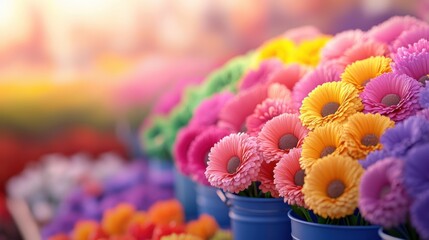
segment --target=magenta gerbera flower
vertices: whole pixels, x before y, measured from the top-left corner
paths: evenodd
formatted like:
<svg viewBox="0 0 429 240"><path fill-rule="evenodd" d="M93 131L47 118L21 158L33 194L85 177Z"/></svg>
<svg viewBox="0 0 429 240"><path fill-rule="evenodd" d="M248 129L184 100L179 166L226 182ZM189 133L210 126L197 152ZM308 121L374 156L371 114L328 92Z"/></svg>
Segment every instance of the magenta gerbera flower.
<svg viewBox="0 0 429 240"><path fill-rule="evenodd" d="M409 16L395 16L380 24L372 28L368 31L366 35L368 37L384 43L389 44L393 41L405 30L410 29L423 24L423 22L413 17Z"/></svg>
<svg viewBox="0 0 429 240"><path fill-rule="evenodd" d="M344 52L344 54L339 60L339 62L345 66L346 68L346 66L355 62L359 60L363 60L374 56L388 56L389 54L388 46L386 44L372 40L367 40L357 43Z"/></svg>
<svg viewBox="0 0 429 240"><path fill-rule="evenodd" d="M293 148L299 148L302 144L304 139L308 132L307 128L303 126L297 114L284 113L272 119L265 124L258 136L258 142L265 161L269 162L274 161L278 161Z"/></svg>
<svg viewBox="0 0 429 240"><path fill-rule="evenodd" d="M411 222L419 234L422 240L423 239L429 239L429 216L427 213L427 209L429 205L429 190L426 190L426 191L419 195L418 197L413 203L411 207L410 212Z"/></svg>
<svg viewBox="0 0 429 240"><path fill-rule="evenodd" d="M258 151L258 145L256 139L244 133L236 133L225 137L215 144L209 154L209 159L205 174L209 182L212 186L220 188L228 192L237 193L245 189L253 183L257 178L262 161L262 159Z"/></svg>
<svg viewBox="0 0 429 240"><path fill-rule="evenodd" d="M188 159L189 168L191 177L196 181L200 183L205 185L209 185L209 184L205 175L205 172L209 158L208 157L211 148L219 141L224 137L232 133L228 130L219 128L213 126L206 129L200 134L199 134L191 144L187 155Z"/></svg>
<svg viewBox="0 0 429 240"><path fill-rule="evenodd" d="M260 63L258 69L248 71L242 79L240 83L240 88L239 86L240 91L243 90L248 89L256 85L257 84L262 84L267 82L273 74L275 72L283 68L285 68L284 67L283 63L279 60L275 59L269 59Z"/></svg>
<svg viewBox="0 0 429 240"><path fill-rule="evenodd" d="M234 97L233 93L227 92L223 92L221 93L215 94L209 98L202 101L199 106L195 109L194 114L192 118L189 123L189 125L194 126L209 126L217 124L219 117L219 113L226 103Z"/></svg>
<svg viewBox="0 0 429 240"><path fill-rule="evenodd" d="M242 91L237 95L226 103L219 113L219 121L218 123L219 127L229 129L235 132L246 132L247 130L245 123L247 117L252 114L256 106L262 102L267 98L267 85L255 85L254 87Z"/></svg>
<svg viewBox="0 0 429 240"><path fill-rule="evenodd" d="M387 228L393 227L405 222L410 200L405 190L402 173L403 171L404 160L393 158L386 158L375 163L369 167L362 177L360 187L359 208L363 216L372 223L381 225Z"/></svg>
<svg viewBox="0 0 429 240"><path fill-rule="evenodd" d="M248 134L253 136L257 136L266 122L270 120L275 117L284 113L297 113L297 109L292 107L289 102L281 99L274 99L268 98L263 102L256 107L253 114L246 118L246 125L248 129Z"/></svg>
<svg viewBox="0 0 429 240"><path fill-rule="evenodd" d="M196 126L188 126L181 129L178 133L173 149L173 155L175 162L176 166L180 172L185 175L189 175L190 171L188 161L188 151L192 142L194 141L195 137L204 131L204 127Z"/></svg>
<svg viewBox="0 0 429 240"><path fill-rule="evenodd" d="M288 65L272 74L268 82L270 84L275 83L279 83L284 85L289 89L293 89L296 83L307 73L312 69L308 67L303 65L297 64L288 64Z"/></svg>
<svg viewBox="0 0 429 240"><path fill-rule="evenodd" d="M306 74L295 86L292 92L292 100L296 108L299 108L302 104L303 99L308 96L309 93L318 86L324 83L328 82L339 81L340 79L340 75L344 69L338 65L332 62L320 65L312 72Z"/></svg>
<svg viewBox="0 0 429 240"><path fill-rule="evenodd" d="M408 45L413 44L417 42L421 39L429 39L429 26L426 24L408 30L401 33L401 35L392 43L392 47L391 48L392 52L396 52L398 48L404 47L408 47Z"/></svg>
<svg viewBox="0 0 429 240"><path fill-rule="evenodd" d="M361 30L348 30L350 31L345 31L338 34L329 41L324 47L321 52L322 58L322 62L324 62L337 59L343 56L346 51L355 45L363 41L365 36Z"/></svg>
<svg viewBox="0 0 429 240"><path fill-rule="evenodd" d="M295 148L290 151L289 154L284 155L277 165L274 170L274 182L280 196L284 197L285 202L286 202L290 205L298 205L296 206L306 207L304 201L304 197L302 193L302 188L304 184L304 179L305 175L304 170L302 170L299 163L299 159L301 155L301 148Z"/></svg>
<svg viewBox="0 0 429 240"><path fill-rule="evenodd" d="M385 73L375 78L368 83L360 96L364 105L364 113L378 113L387 116L395 122L401 121L415 114L420 109L419 100L419 94L421 87L420 83L405 75L400 75L393 73Z"/></svg>
<svg viewBox="0 0 429 240"><path fill-rule="evenodd" d="M418 40L418 42L408 46L407 48L404 47L400 48L394 56L394 63L392 67L394 71L400 74L405 74L417 80L423 84L429 79L428 75L429 73L429 51L428 53L429 45L429 41L425 39Z"/></svg>
<svg viewBox="0 0 429 240"><path fill-rule="evenodd" d="M257 179L260 183L259 188L263 193L270 193L272 197L276 197L275 198L279 197L279 194L275 186L274 181L274 169L279 161L273 161L269 163L263 161L261 165L260 171Z"/></svg>

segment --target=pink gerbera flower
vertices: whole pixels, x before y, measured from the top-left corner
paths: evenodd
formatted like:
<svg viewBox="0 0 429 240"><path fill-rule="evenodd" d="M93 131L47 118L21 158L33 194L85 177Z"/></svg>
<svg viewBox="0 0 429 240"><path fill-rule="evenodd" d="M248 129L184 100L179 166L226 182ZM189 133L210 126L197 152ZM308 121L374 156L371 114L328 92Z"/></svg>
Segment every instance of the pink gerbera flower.
<svg viewBox="0 0 429 240"><path fill-rule="evenodd" d="M301 148L295 148L290 151L289 154L283 156L277 165L274 170L274 182L280 196L284 197L284 201L291 205L297 205L302 207L306 207L304 200L304 197L301 191L304 183L304 179L305 175L304 170L301 169L299 162L301 155Z"/></svg>
<svg viewBox="0 0 429 240"><path fill-rule="evenodd" d="M387 116L395 122L401 121L415 114L420 109L419 100L419 94L421 87L420 83L405 75L400 75L393 73L385 73L375 78L367 84L360 96L364 105L364 113L378 113Z"/></svg>
<svg viewBox="0 0 429 240"><path fill-rule="evenodd" d="M227 102L219 114L219 121L218 126L222 128L226 128L232 131L237 132L246 132L247 128L245 124L246 118L253 113L255 107L267 98L267 85L260 85L260 84L248 89L244 90Z"/></svg>
<svg viewBox="0 0 429 240"><path fill-rule="evenodd" d="M339 62L345 67L348 65L353 63L359 60L367 59L367 58L375 56L388 56L389 54L388 46L386 44L372 40L366 40L357 43L349 48L340 59Z"/></svg>
<svg viewBox="0 0 429 240"><path fill-rule="evenodd" d="M265 161L269 162L274 161L278 161L293 148L299 148L308 132L308 129L303 126L297 114L284 113L272 119L265 124L258 136L258 140L260 148L264 157Z"/></svg>
<svg viewBox="0 0 429 240"><path fill-rule="evenodd" d="M248 89L256 85L257 84L261 84L266 83L273 74L284 67L283 63L279 60L275 59L269 59L260 63L260 64L257 70L251 70L244 75L246 76L243 77L239 87L240 91L243 90Z"/></svg>
<svg viewBox="0 0 429 240"><path fill-rule="evenodd" d="M273 161L269 163L263 161L261 165L260 171L258 176L258 180L260 183L259 189L264 193L268 193L268 191L271 195L271 196L276 198L279 197L279 193L276 188L274 182L274 168L275 168L278 161Z"/></svg>
<svg viewBox="0 0 429 240"><path fill-rule="evenodd" d="M429 79L427 75L429 74L429 51L428 53L429 45L429 41L425 39L418 40L418 42L408 46L407 48L403 47L398 50L394 57L394 61L393 68L394 72L405 74L415 79L424 84Z"/></svg>
<svg viewBox="0 0 429 240"><path fill-rule="evenodd" d="M293 89L295 85L305 74L311 70L311 68L298 64L290 64L283 68L281 69L272 74L268 82L269 84L274 83L279 83L284 85L289 89Z"/></svg>
<svg viewBox="0 0 429 240"><path fill-rule="evenodd" d="M244 190L256 180L259 172L262 161L262 159L258 151L258 145L256 139L244 133L236 133L225 137L215 144L209 154L209 159L205 174L209 182L212 186L220 188L228 192L237 193Z"/></svg>
<svg viewBox="0 0 429 240"><path fill-rule="evenodd" d="M405 222L408 211L410 200L405 190L405 187L403 181L403 172L404 160L393 158L386 158L375 163L368 168L362 177L360 187L359 208L364 217L372 223L381 225L387 228L393 227Z"/></svg>
<svg viewBox="0 0 429 240"><path fill-rule="evenodd" d="M211 97L202 101L199 106L195 110L193 116L188 125L195 126L209 126L217 124L219 117L219 113L226 103L234 97L233 93L227 92L223 92L214 95Z"/></svg>
<svg viewBox="0 0 429 240"><path fill-rule="evenodd" d="M298 44L305 40L315 38L323 34L318 29L312 26L301 26L303 27L299 27L291 29L285 32L282 36L285 38L292 40L296 44Z"/></svg>
<svg viewBox="0 0 429 240"><path fill-rule="evenodd" d="M308 96L309 93L318 86L324 83L328 82L339 81L340 79L340 75L344 69L333 62L330 62L325 64L319 65L315 70L311 72L306 74L295 86L292 92L292 100L296 108L300 108L302 104L303 99Z"/></svg>
<svg viewBox="0 0 429 240"><path fill-rule="evenodd" d="M423 22L413 17L409 16L395 16L382 23L379 25L375 26L368 31L366 35L368 37L384 43L389 44L393 41L405 30L424 24Z"/></svg>
<svg viewBox="0 0 429 240"><path fill-rule="evenodd" d="M413 44L417 42L421 39L429 39L429 26L426 24L421 26L413 28L409 30L402 32L400 36L392 43L392 47L391 48L392 52L396 52L398 48L404 47L408 47L408 45Z"/></svg>
<svg viewBox="0 0 429 240"><path fill-rule="evenodd" d="M363 41L365 36L361 30L348 30L350 31L345 31L338 34L329 41L324 47L321 52L322 58L322 62L324 62L337 59L343 56L346 51L355 45Z"/></svg>
<svg viewBox="0 0 429 240"><path fill-rule="evenodd" d="M256 107L253 114L246 118L246 125L248 129L248 134L253 136L257 136L266 122L270 120L275 117L284 113L297 113L297 109L292 107L287 101L280 99L274 99L268 98L263 102Z"/></svg>
<svg viewBox="0 0 429 240"><path fill-rule="evenodd" d="M291 92L286 86L279 83L273 83L268 86L268 94L267 92L268 98L277 99L281 99L286 101L290 101L291 99Z"/></svg>
<svg viewBox="0 0 429 240"><path fill-rule="evenodd" d="M230 134L230 130L223 129L213 126L208 128L203 132L197 136L191 144L187 155L190 172L193 179L198 182L205 185L210 185L205 175L205 172L209 158L208 157L211 148L219 141L224 137Z"/></svg>
<svg viewBox="0 0 429 240"><path fill-rule="evenodd" d="M188 152L191 144L194 140L196 136L197 136L204 131L204 127L196 126L188 126L183 128L178 132L178 133L173 149L173 154L176 166L180 172L184 174L185 175L189 175L190 172L189 168L188 159Z"/></svg>

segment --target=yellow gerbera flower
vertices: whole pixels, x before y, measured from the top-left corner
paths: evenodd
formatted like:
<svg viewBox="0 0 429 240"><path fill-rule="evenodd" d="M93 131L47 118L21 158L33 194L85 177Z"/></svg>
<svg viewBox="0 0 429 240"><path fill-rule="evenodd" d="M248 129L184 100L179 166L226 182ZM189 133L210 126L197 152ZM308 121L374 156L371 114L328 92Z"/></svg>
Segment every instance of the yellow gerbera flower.
<svg viewBox="0 0 429 240"><path fill-rule="evenodd" d="M290 62L290 58L292 53L295 46L293 42L293 41L290 40L286 38L276 38L262 45L259 49L256 54L255 60L256 62L256 66L262 61L267 59L276 58L280 60L284 63L286 63ZM253 63L252 66L254 65Z"/></svg>
<svg viewBox="0 0 429 240"><path fill-rule="evenodd" d="M304 200L311 210L315 213L325 218L330 218L337 219L352 214L357 207L358 203L358 190L360 179L364 171L358 162L346 156L333 156L331 155L320 159L312 168L311 172L306 175L302 191L304 195Z"/></svg>
<svg viewBox="0 0 429 240"><path fill-rule="evenodd" d="M343 149L341 140L342 126L337 123L329 123L324 126L316 128L312 133L311 131L304 140L302 147L302 151L300 161L300 165L308 174L310 171L312 166L316 163L318 159L328 156L341 154L341 150Z"/></svg>
<svg viewBox="0 0 429 240"><path fill-rule="evenodd" d="M294 62L303 64L311 66L317 66L320 60L321 54L321 50L331 38L331 36L322 36L312 39L308 40L304 40L294 51L289 60L290 62Z"/></svg>
<svg viewBox="0 0 429 240"><path fill-rule="evenodd" d="M300 111L300 118L303 124L311 130L330 122L336 122L340 123L346 120L348 116L350 116L355 113L362 110L363 106L358 95L358 90L351 84L340 82L329 82L321 85L314 89L303 101Z"/></svg>
<svg viewBox="0 0 429 240"><path fill-rule="evenodd" d="M394 126L394 122L387 117L379 114L372 114L356 113L349 118L347 123L345 124L341 140L345 144L341 145L346 149L344 149L349 155L355 159L361 159L365 157L369 152L383 148L379 141L380 137L385 131L387 129Z"/></svg>
<svg viewBox="0 0 429 240"><path fill-rule="evenodd" d="M357 61L352 64L348 65L345 70L341 76L341 80L344 82L350 83L356 86L359 91L363 91L366 84L372 79L382 74L387 72L391 72L390 64L392 61L392 59L382 56L377 56L375 57L371 57L363 60Z"/></svg>
<svg viewBox="0 0 429 240"><path fill-rule="evenodd" d="M180 234L173 233L173 234L165 236L162 237L161 240L203 240L202 238L189 234L182 233Z"/></svg>

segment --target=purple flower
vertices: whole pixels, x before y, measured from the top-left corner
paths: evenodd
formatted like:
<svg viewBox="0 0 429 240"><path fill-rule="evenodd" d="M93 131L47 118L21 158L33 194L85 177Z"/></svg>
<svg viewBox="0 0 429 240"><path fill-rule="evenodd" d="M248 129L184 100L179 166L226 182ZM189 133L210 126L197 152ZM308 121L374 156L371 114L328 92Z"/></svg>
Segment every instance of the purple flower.
<svg viewBox="0 0 429 240"><path fill-rule="evenodd" d="M418 42L408 46L407 48L403 47L398 49L397 53L394 57L393 71L400 74L405 74L419 81L424 84L427 79L427 75L429 74L429 41L425 39L418 40Z"/></svg>
<svg viewBox="0 0 429 240"><path fill-rule="evenodd" d="M206 126L215 125L217 122L219 117L219 113L224 106L228 101L234 97L233 93L227 92L223 92L214 95L211 97L201 102L199 106L195 109L194 114L192 118L189 123L190 126Z"/></svg>
<svg viewBox="0 0 429 240"><path fill-rule="evenodd" d="M359 208L363 216L372 223L381 225L387 228L397 226L405 221L410 201L407 195L404 187L402 174L404 162L403 160L395 158L386 158L376 163L369 167L362 177L360 187Z"/></svg>
<svg viewBox="0 0 429 240"><path fill-rule="evenodd" d="M426 190L425 192L419 195L412 205L410 211L411 222L420 235L421 239L429 239L429 216L428 212L429 200L429 190Z"/></svg>
<svg viewBox="0 0 429 240"><path fill-rule="evenodd" d="M418 114L415 115L420 116L424 118L429 121L429 108L426 108L422 110L416 113Z"/></svg>
<svg viewBox="0 0 429 240"><path fill-rule="evenodd" d="M266 60L264 61L260 64L258 69L254 70L250 70L243 78L240 85L240 90L244 90L252 87L257 84L264 83L266 83L270 78L274 72L283 68L283 64L278 60L274 59L269 59L271 60Z"/></svg>
<svg viewBox="0 0 429 240"><path fill-rule="evenodd" d="M406 158L404 170L405 185L410 196L417 198L419 194L429 189L429 163L428 159L429 153L429 143L417 146L410 150Z"/></svg>
<svg viewBox="0 0 429 240"><path fill-rule="evenodd" d="M420 106L423 108L429 108L429 83L428 85L421 89L419 99Z"/></svg>
<svg viewBox="0 0 429 240"><path fill-rule="evenodd" d="M378 113L386 116L396 122L401 121L414 114L420 109L419 100L419 93L422 85L407 75L400 75L393 73L385 73L371 80L366 86L360 96L364 105L364 113Z"/></svg>
<svg viewBox="0 0 429 240"><path fill-rule="evenodd" d="M397 124L393 128L387 129L383 135L382 135L380 140L383 145L385 151L389 152L392 156L405 156L408 150L415 146L420 144L429 142L429 122L424 118L420 116L412 116L404 121Z"/></svg>
<svg viewBox="0 0 429 240"><path fill-rule="evenodd" d="M367 169L368 168L375 163L385 158L390 157L389 153L386 151L381 150L377 150L369 153L366 157L366 158L359 160L359 162L363 168Z"/></svg>

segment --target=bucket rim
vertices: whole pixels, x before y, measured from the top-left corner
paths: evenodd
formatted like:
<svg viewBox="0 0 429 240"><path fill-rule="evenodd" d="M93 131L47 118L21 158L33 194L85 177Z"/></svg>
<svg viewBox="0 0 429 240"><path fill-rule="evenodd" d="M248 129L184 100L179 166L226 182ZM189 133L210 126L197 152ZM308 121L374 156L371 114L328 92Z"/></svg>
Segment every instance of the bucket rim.
<svg viewBox="0 0 429 240"><path fill-rule="evenodd" d="M294 221L305 225L322 228L341 229L352 229L356 230L365 229L378 229L381 227L377 225L361 226L353 226L335 225L323 224L310 222L300 219L299 219L293 211L291 208L288 212L288 216L291 220L291 222L295 222Z"/></svg>
<svg viewBox="0 0 429 240"><path fill-rule="evenodd" d="M276 202L280 202L284 203L284 202L283 198L263 198L249 197L241 196L227 192L225 194L228 199L231 199L249 202L271 202L275 203Z"/></svg>

